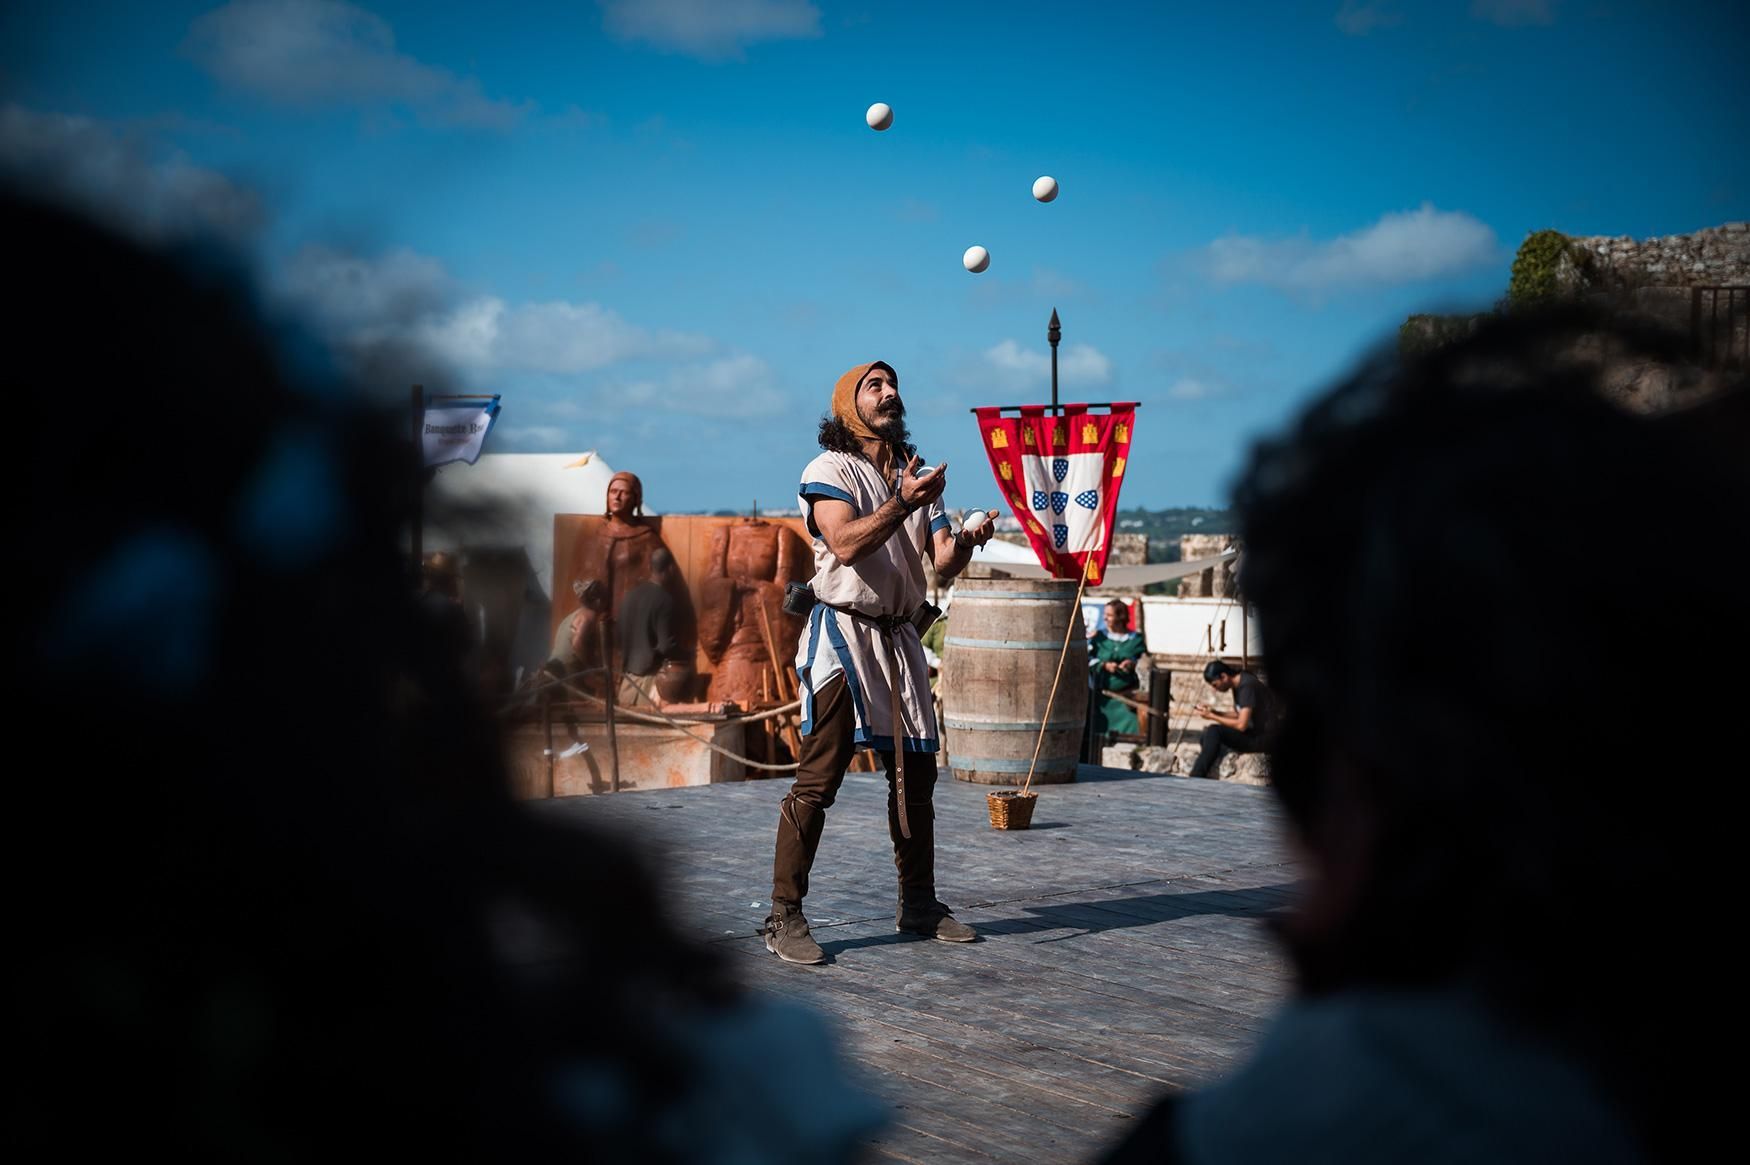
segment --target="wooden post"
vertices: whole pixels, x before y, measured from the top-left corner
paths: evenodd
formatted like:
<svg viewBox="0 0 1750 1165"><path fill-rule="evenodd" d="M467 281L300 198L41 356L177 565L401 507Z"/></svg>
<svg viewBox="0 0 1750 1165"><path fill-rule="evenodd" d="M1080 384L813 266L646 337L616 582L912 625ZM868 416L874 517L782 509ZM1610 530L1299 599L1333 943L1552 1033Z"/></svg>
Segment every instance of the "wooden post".
<svg viewBox="0 0 1750 1165"><path fill-rule="evenodd" d="M1170 725L1168 719L1171 696L1172 671L1157 669L1151 672L1151 684L1149 698L1150 715L1147 736L1149 745L1162 746L1169 744Z"/></svg>
<svg viewBox="0 0 1750 1165"><path fill-rule="evenodd" d="M615 674L607 629L608 620L604 617L597 620L598 640L602 657L606 687L604 704L611 759L611 777L610 792L620 792L620 768L617 745L616 708L618 679Z"/></svg>
<svg viewBox="0 0 1750 1165"><path fill-rule="evenodd" d="M1242 670L1250 670L1249 653L1249 613L1242 595L1239 606L1242 616Z"/></svg>
<svg viewBox="0 0 1750 1165"><path fill-rule="evenodd" d="M552 708L553 691L550 687L542 691L542 722L545 745L546 775L546 796L550 799L555 795L556 779L556 758L554 752Z"/></svg>

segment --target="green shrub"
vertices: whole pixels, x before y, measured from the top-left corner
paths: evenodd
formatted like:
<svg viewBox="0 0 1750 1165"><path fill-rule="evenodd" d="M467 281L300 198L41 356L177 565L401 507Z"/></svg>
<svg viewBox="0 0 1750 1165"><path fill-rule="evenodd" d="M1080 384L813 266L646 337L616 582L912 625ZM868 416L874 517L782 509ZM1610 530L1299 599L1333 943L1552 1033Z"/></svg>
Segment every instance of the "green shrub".
<svg viewBox="0 0 1750 1165"><path fill-rule="evenodd" d="M1568 237L1555 230L1541 230L1530 234L1519 249L1513 262L1507 298L1511 306L1525 306L1548 300L1558 293L1557 274L1565 256L1572 262Z"/></svg>
<svg viewBox="0 0 1750 1165"><path fill-rule="evenodd" d="M1475 313L1454 315L1422 314L1411 315L1400 327L1398 335L1398 346L1400 357L1413 358L1464 338L1474 332L1491 313Z"/></svg>

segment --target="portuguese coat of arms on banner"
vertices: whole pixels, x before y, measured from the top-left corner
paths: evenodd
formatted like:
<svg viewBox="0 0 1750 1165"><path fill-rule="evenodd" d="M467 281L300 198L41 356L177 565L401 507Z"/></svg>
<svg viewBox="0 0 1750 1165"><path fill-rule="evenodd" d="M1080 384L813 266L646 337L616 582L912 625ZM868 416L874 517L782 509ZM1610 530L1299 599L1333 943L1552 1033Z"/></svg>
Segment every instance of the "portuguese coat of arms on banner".
<svg viewBox="0 0 1750 1165"><path fill-rule="evenodd" d="M1020 523L1042 565L1056 577L1079 579L1085 570L1088 585L1099 585L1105 570L1118 496L1130 451L1135 421L1135 402L1123 402L1102 406L1109 411L1095 414L1087 404L1063 404L1055 417L1049 405L1021 406L1018 416L1004 417L998 407L975 408L983 444L1004 499Z"/></svg>

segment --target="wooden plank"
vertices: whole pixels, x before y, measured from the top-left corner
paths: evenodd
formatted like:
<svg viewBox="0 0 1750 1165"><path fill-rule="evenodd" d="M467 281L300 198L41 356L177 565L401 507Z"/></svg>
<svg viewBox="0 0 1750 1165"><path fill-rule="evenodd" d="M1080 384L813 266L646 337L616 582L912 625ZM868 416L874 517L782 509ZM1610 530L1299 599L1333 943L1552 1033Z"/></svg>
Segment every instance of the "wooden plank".
<svg viewBox="0 0 1750 1165"><path fill-rule="evenodd" d="M1085 1161L1118 1137L1167 1090L1195 1085L1231 1067L1255 1045L1290 985L1289 966L1260 921L1293 901L1301 872L1282 851L1280 822L1267 790L1089 771L1089 780L1045 789L1034 830L1011 835L988 829L981 789L944 778L936 787L939 891L984 937L979 943L952 946L893 933L894 879L885 819L885 780L848 776L831 812L807 907L816 935L835 960L825 967L794 967L773 958L754 934L765 915L777 804L788 782L760 782L549 803L544 811L601 828L634 832L653 840L681 925L726 955L731 972L750 988L817 1007L839 1034L844 1057L863 1086L892 1107L893 1122L867 1144L869 1159L902 1162Z"/></svg>

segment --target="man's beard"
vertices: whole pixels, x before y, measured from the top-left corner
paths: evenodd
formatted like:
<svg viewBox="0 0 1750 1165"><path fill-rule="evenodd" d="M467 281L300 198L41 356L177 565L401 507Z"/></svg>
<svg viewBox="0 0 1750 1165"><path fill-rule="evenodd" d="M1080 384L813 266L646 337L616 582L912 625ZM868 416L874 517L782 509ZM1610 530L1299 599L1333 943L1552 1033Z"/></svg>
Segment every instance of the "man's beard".
<svg viewBox="0 0 1750 1165"><path fill-rule="evenodd" d="M883 412L878 409L874 417L862 415L863 422L878 436L891 445L903 447L909 443L909 431L904 419L905 411L903 404L896 400L889 411Z"/></svg>

